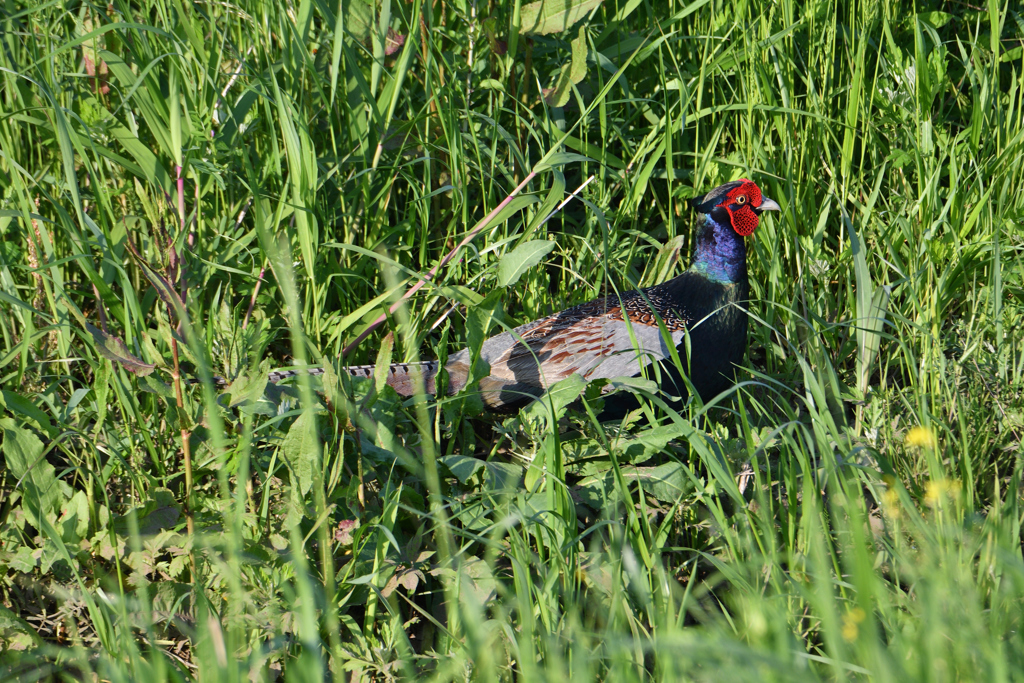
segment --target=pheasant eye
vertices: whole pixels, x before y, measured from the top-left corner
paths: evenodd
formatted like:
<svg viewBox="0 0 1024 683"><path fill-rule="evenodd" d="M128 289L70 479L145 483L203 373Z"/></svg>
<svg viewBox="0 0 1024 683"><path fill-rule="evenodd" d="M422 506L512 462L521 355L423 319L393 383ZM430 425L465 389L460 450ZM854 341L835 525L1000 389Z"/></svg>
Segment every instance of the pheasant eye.
<svg viewBox="0 0 1024 683"><path fill-rule="evenodd" d="M736 198L736 203L741 205L746 203L746 197L743 195L741 195Z"/></svg>

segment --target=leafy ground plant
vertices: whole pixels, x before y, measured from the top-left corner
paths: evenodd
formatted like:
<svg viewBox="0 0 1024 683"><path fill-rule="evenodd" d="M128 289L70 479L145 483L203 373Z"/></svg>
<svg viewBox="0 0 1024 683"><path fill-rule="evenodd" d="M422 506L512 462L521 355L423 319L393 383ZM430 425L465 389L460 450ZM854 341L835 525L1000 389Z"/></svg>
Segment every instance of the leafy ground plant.
<svg viewBox="0 0 1024 683"><path fill-rule="evenodd" d="M324 1L192 3L140 0L134 3L8 3L0 12L0 670L2 680L752 680L1016 680L1024 677L1020 438L1024 435L1024 115L1024 17L1015 3L643 2ZM568 380L516 415L486 415L472 392L439 399L398 397L384 382L389 362L441 358L494 332L601 295L668 280L693 250L688 198L736 177L752 178L784 207L751 237L752 332L741 383L714 402L670 402L637 380L640 407L620 421L600 421L601 387ZM271 369L322 364L324 375L269 383ZM336 369L351 362L376 364L373 378L353 379Z"/></svg>

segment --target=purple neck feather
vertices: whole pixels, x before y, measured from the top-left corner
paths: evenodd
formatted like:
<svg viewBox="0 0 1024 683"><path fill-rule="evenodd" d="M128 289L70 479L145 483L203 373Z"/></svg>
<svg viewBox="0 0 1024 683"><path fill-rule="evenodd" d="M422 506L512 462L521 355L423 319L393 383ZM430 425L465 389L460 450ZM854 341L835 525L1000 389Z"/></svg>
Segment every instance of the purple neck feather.
<svg viewBox="0 0 1024 683"><path fill-rule="evenodd" d="M709 214L701 214L699 218L700 227L696 239L692 269L714 281L724 284L734 284L746 278L746 249L744 238L737 234L732 227L717 221Z"/></svg>

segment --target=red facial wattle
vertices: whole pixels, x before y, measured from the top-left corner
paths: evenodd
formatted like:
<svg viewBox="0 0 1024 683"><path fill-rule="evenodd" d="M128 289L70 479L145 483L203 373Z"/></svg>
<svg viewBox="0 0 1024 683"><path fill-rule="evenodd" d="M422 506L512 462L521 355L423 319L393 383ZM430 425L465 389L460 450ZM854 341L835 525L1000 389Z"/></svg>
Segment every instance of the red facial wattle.
<svg viewBox="0 0 1024 683"><path fill-rule="evenodd" d="M762 195L757 185L750 181L743 179L743 184L729 192L726 197L718 206L725 209L729 214L731 225L736 233L744 237L750 236L758 228L759 218L754 209L762 204Z"/></svg>
<svg viewBox="0 0 1024 683"><path fill-rule="evenodd" d="M754 233L759 223L758 217L749 205L743 205L739 210L733 210L727 207L730 215L732 226L737 234L744 237L749 236Z"/></svg>

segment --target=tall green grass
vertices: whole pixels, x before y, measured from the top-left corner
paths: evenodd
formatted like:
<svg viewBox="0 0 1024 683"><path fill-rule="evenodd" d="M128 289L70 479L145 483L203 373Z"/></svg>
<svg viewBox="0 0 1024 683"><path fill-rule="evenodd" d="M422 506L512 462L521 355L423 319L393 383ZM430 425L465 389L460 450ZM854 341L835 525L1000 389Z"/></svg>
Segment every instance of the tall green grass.
<svg viewBox="0 0 1024 683"><path fill-rule="evenodd" d="M530 7L477 0L194 4L143 2L8 4L0 12L0 596L0 665L5 679L204 680L514 679L533 680L1014 680L1024 677L1020 443L1023 431L1024 14L1013 4L627 2L577 3L555 31L529 33ZM693 242L688 198L734 177L750 177L784 207L749 240L754 316L744 382L712 405L667 403L638 384L642 413L612 424L597 421L597 391L568 383L517 416L485 416L474 395L401 401L378 380L354 383L332 371L278 388L265 382L272 367L441 358L494 332L602 294L661 282L684 269ZM406 293L525 179L526 187L413 297ZM386 322L342 360L342 350L384 314Z"/></svg>

